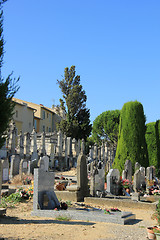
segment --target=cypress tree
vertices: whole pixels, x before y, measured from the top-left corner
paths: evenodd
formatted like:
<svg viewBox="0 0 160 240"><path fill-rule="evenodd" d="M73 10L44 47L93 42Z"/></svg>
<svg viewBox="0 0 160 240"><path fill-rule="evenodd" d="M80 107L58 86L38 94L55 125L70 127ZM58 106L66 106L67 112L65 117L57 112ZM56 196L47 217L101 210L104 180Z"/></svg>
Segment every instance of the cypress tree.
<svg viewBox="0 0 160 240"><path fill-rule="evenodd" d="M160 166L160 121L158 120L159 121L149 123L147 124L146 125L147 128L145 136L146 140L148 154L149 166L155 166L157 170Z"/></svg>
<svg viewBox="0 0 160 240"><path fill-rule="evenodd" d="M125 161L128 159L132 162L133 169L136 162L139 162L142 166L146 167L148 166L147 149L146 150L145 133L146 129L145 124L145 117L142 104L140 102L136 101L133 101L125 103L121 111L120 117L119 132L117 149L115 159L113 165L113 167L119 169L121 173L124 168Z"/></svg>

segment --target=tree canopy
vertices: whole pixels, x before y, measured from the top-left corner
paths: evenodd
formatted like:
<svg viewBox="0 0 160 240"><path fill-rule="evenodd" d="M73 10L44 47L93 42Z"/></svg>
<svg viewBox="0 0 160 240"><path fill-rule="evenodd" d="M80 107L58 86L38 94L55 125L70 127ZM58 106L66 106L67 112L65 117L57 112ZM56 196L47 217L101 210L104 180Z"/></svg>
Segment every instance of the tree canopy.
<svg viewBox="0 0 160 240"><path fill-rule="evenodd" d="M57 81L62 92L63 96L60 100L60 107L64 112L66 117L60 121L61 122L57 124L57 128L63 132L66 136L69 136L73 138L80 139L84 138L86 141L86 138L90 135L92 126L90 123L90 110L86 108L86 104L87 98L86 94L82 87L80 83L80 76L76 75L75 66L71 66L69 70L68 66L64 71L64 78L61 80L57 80Z"/></svg>
<svg viewBox="0 0 160 240"><path fill-rule="evenodd" d="M3 28L3 15L2 4L7 1L5 0L1 1L0 2L0 148L2 147L5 141L5 132L9 126L9 123L12 118L14 111L14 103L12 102L12 98L17 91L18 90L17 81L20 79L12 79L12 74L11 74L6 78L8 79L3 79L1 76L1 69L3 64L4 48Z"/></svg>
<svg viewBox="0 0 160 240"><path fill-rule="evenodd" d="M117 149L116 154L113 165L111 165L115 168L118 168L121 173L124 168L124 166L126 159L131 160L133 168L136 162L139 162L142 166L147 167L148 165L147 151L145 137L145 133L146 129L145 122L146 121L143 109L143 105L140 102L136 101L132 101L124 104L122 109L121 111L119 128L119 132Z"/></svg>
<svg viewBox="0 0 160 240"><path fill-rule="evenodd" d="M100 144L103 139L106 140L110 139L113 144L117 145L118 138L119 122L120 114L120 110L112 110L110 111L106 111L100 114L93 122L92 134L92 138L96 143Z"/></svg>

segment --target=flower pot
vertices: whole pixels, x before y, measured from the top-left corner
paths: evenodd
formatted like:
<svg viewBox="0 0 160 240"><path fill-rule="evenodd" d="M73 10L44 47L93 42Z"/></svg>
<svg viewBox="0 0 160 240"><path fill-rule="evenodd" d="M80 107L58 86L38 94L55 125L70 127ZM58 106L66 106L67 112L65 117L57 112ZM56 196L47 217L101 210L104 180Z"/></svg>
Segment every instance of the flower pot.
<svg viewBox="0 0 160 240"><path fill-rule="evenodd" d="M127 188L125 189L128 194L130 194L130 190L131 189Z"/></svg>
<svg viewBox="0 0 160 240"><path fill-rule="evenodd" d="M147 228L148 238L154 240L156 240L156 236L153 230L154 229L158 227L155 226L153 227L149 227Z"/></svg>

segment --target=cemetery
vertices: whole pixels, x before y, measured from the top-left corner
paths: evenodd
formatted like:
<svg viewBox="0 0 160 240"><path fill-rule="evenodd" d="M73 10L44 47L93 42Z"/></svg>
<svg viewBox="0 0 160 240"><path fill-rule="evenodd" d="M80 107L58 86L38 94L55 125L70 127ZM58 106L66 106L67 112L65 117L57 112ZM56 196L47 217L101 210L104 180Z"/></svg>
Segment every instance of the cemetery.
<svg viewBox="0 0 160 240"><path fill-rule="evenodd" d="M114 160L115 150L108 142L99 147L95 144L89 151L89 155L85 155L85 144L84 140L80 141L63 136L61 132L50 134L43 133L39 135L33 130L31 134L27 133L19 135L16 140L15 126L13 125L8 138L6 144L3 148L0 164L2 197L12 194L14 191L19 192L23 199L33 199L33 204L31 216L57 219L61 218L68 219L72 221L84 221L91 222L112 223L120 225L134 224L136 220L136 215L131 210L135 209L148 210L156 213L158 204L160 197L160 183L156 175L155 167L151 166L146 169L137 162L134 167L135 171L133 175L133 167L130 160L126 160L123 171L121 175L118 169L113 169L112 164ZM13 188L11 183L18 176L23 187L18 190ZM64 173L71 169L75 169L75 174L71 176ZM1 216L5 216L6 212L6 208L0 209ZM28 186L28 190L23 190L24 186ZM63 171L63 175L59 173Z"/></svg>

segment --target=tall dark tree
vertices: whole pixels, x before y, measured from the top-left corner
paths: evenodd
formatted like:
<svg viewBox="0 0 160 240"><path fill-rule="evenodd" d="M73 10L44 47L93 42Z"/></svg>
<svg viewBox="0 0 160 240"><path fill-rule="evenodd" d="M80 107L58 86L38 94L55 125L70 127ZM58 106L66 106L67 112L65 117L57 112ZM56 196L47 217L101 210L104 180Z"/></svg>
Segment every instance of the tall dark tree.
<svg viewBox="0 0 160 240"><path fill-rule="evenodd" d="M57 128L63 132L66 136L69 136L73 138L80 139L84 138L86 141L86 138L90 135L91 131L90 117L90 113L89 109L86 108L86 104L87 96L80 83L80 76L76 75L75 66L71 66L69 70L68 66L64 71L64 77L61 81L57 80L58 83L63 95L63 99L60 99L60 108L64 111L65 115L65 119L62 119L60 123L58 123Z"/></svg>
<svg viewBox="0 0 160 240"><path fill-rule="evenodd" d="M9 126L9 123L12 118L14 111L14 105L12 101L12 98L17 91L18 90L17 81L20 79L12 79L12 74L11 74L6 78L8 79L3 79L1 76L1 69L3 64L4 48L3 28L3 11L2 6L5 1L6 3L6 0L1 0L0 3L0 148L2 147L5 141L5 132Z"/></svg>
<svg viewBox="0 0 160 240"><path fill-rule="evenodd" d="M106 111L102 113L93 121L92 134L92 138L96 143L100 144L103 139L106 140L110 139L111 142L115 145L117 145L118 137L119 126L120 112L119 110L113 110L109 111Z"/></svg>
<svg viewBox="0 0 160 240"><path fill-rule="evenodd" d="M147 127L145 136L146 140L149 163L149 166L155 166L156 168L157 173L160 167L160 120L155 121L157 122L153 122L146 124L146 128Z"/></svg>
<svg viewBox="0 0 160 240"><path fill-rule="evenodd" d="M119 129L118 143L117 147L116 156L114 162L112 166L115 168L117 168L122 172L126 159L131 160L133 168L136 162L139 162L142 166L147 167L148 165L147 150L145 138L145 133L146 129L145 122L146 121L143 109L143 105L140 102L136 101L132 102L132 101L124 104L122 109L121 111Z"/></svg>

